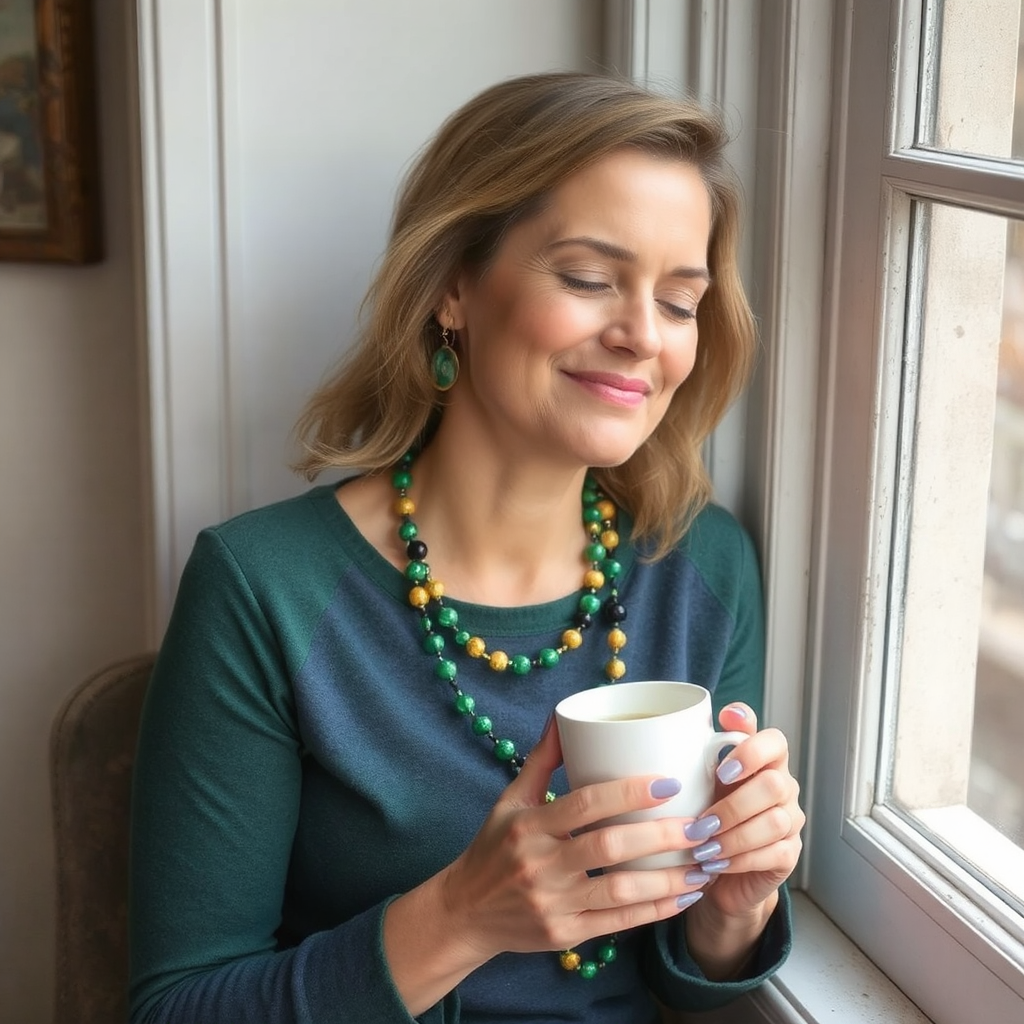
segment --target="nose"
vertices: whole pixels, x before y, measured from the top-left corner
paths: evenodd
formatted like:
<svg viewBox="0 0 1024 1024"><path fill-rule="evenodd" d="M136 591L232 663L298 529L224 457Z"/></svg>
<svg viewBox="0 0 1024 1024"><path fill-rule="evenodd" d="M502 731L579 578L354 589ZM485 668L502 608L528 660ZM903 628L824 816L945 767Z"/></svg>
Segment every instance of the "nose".
<svg viewBox="0 0 1024 1024"><path fill-rule="evenodd" d="M602 335L602 343L610 349L629 355L638 360L651 358L661 352L662 342L658 319L658 312L653 296L646 297L637 295L623 301Z"/></svg>

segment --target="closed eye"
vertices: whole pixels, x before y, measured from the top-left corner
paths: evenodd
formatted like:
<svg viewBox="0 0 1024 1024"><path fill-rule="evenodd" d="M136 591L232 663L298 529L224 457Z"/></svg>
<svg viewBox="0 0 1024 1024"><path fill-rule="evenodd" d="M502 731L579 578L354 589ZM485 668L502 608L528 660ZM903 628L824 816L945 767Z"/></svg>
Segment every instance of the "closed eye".
<svg viewBox="0 0 1024 1024"><path fill-rule="evenodd" d="M599 292L608 288L607 283L600 281L594 281L577 278L563 273L558 276L566 286L574 290L588 292Z"/></svg>
<svg viewBox="0 0 1024 1024"><path fill-rule="evenodd" d="M660 299L660 304L669 316L680 321L690 321L696 318L696 308L682 307Z"/></svg>

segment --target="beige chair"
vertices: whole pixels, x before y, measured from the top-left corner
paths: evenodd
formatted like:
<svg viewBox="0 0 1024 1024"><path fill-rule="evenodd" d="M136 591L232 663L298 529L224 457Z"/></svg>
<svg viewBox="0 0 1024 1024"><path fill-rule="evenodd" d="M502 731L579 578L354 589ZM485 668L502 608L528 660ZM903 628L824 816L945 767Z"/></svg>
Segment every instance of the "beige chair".
<svg viewBox="0 0 1024 1024"><path fill-rule="evenodd" d="M124 1024L127 1020L128 952L127 933L128 855L131 781L141 707L154 660L150 654L119 662L91 676L66 698L53 722L50 752L51 786L55 837L57 887L55 1024Z"/></svg>

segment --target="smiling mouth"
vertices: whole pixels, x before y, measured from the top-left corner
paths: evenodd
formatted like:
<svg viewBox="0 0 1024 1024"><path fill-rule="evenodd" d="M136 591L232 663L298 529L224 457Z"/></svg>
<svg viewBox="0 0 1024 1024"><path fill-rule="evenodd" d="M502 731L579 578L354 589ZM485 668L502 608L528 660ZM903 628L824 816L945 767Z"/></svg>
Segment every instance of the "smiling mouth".
<svg viewBox="0 0 1024 1024"><path fill-rule="evenodd" d="M632 408L641 405L651 390L650 385L643 380L625 377L617 374L597 372L587 373L576 373L566 372L566 376L593 395L613 404Z"/></svg>

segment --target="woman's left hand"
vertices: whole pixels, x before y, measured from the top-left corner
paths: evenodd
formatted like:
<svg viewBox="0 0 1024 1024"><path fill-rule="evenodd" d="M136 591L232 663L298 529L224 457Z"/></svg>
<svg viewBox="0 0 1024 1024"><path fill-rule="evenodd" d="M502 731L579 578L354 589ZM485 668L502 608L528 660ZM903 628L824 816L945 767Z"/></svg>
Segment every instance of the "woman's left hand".
<svg viewBox="0 0 1024 1024"><path fill-rule="evenodd" d="M727 705L718 716L723 729L747 732L751 736L731 751L718 767L715 803L704 812L693 831L706 833L712 815L721 823L709 836L693 843L701 863L717 867L723 860L728 862L705 888L705 898L689 912L698 918L711 911L730 917L756 917L768 900L773 909L778 888L795 869L802 845L800 834L806 818L798 803L799 785L790 772L788 743L784 735L774 727L758 731L756 717L750 706L740 703Z"/></svg>

